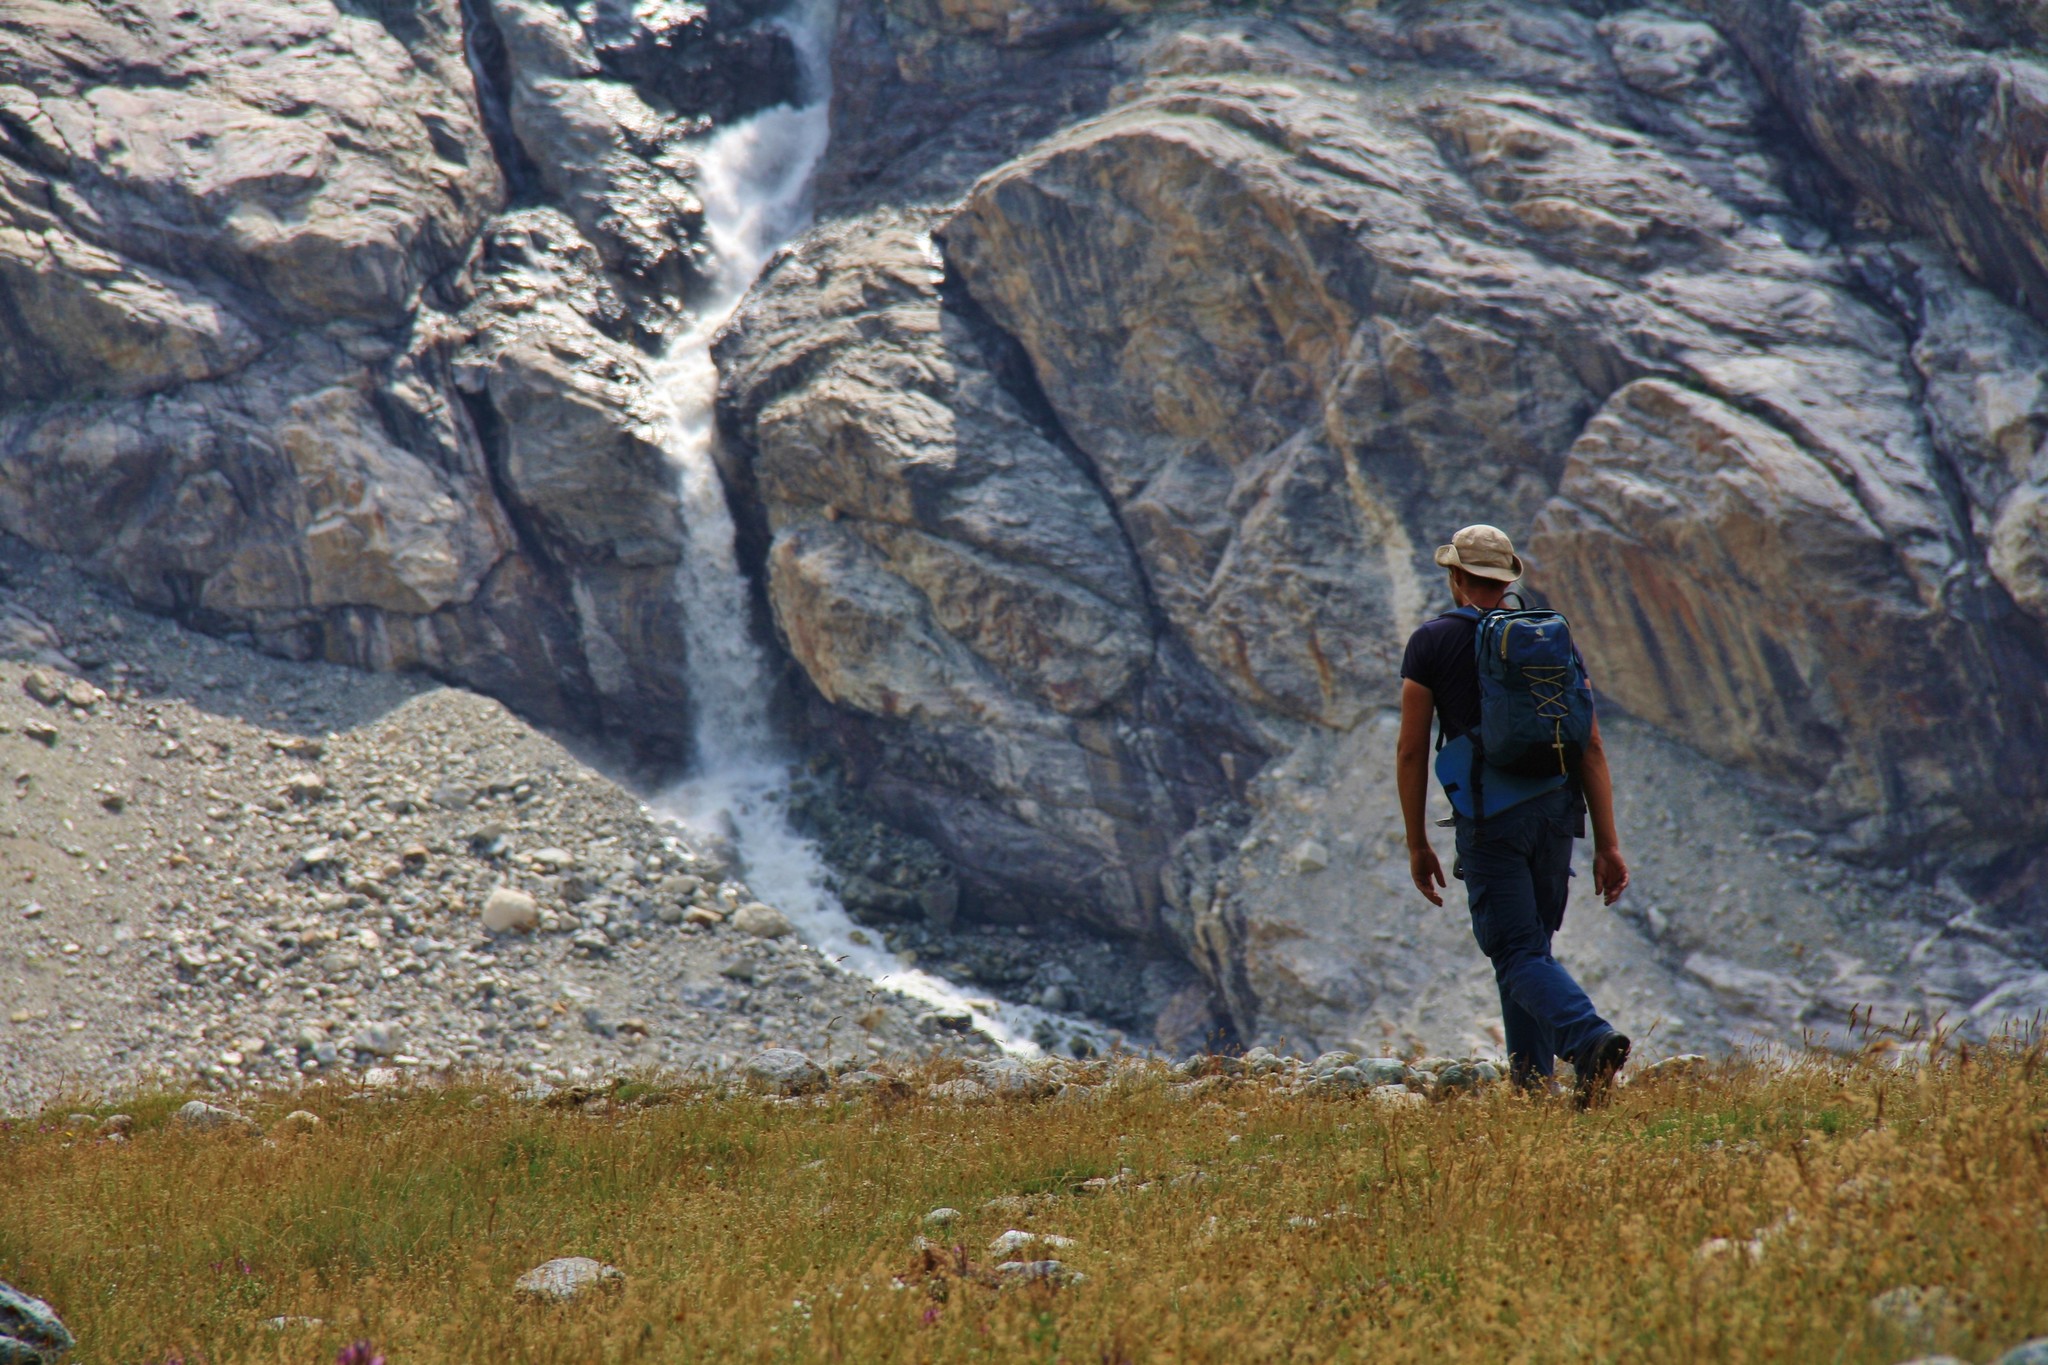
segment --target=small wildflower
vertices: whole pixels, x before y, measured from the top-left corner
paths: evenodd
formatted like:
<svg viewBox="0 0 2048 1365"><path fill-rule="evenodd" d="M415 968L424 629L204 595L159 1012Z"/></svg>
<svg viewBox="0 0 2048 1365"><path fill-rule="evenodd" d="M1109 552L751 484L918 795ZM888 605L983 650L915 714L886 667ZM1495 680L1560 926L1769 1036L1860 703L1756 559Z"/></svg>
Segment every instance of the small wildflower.
<svg viewBox="0 0 2048 1365"><path fill-rule="evenodd" d="M345 1347L337 1354L336 1365L386 1365L386 1358L381 1354L374 1353L373 1344L367 1340L359 1340Z"/></svg>

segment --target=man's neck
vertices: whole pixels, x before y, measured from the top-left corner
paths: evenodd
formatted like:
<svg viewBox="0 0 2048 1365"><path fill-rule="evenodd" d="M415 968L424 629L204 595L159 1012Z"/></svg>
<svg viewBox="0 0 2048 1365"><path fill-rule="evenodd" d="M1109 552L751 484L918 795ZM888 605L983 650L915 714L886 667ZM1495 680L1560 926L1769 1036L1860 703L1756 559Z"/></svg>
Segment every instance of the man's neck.
<svg viewBox="0 0 2048 1365"><path fill-rule="evenodd" d="M1455 594L1460 598L1459 605L1469 605L1486 613L1499 608L1503 603L1508 590L1503 587L1498 590L1490 592L1473 592L1468 589Z"/></svg>

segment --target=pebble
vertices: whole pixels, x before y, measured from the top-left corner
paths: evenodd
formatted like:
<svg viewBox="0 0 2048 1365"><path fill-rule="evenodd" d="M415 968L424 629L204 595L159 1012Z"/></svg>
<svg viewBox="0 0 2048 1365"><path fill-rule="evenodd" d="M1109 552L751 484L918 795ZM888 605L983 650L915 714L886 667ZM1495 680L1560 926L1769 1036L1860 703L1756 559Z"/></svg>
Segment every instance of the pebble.
<svg viewBox="0 0 2048 1365"><path fill-rule="evenodd" d="M491 891L483 904L480 917L485 928L494 933L519 932L532 932L540 927L541 917L537 903L531 895L513 888L501 885Z"/></svg>
<svg viewBox="0 0 2048 1365"><path fill-rule="evenodd" d="M1007 1256L1036 1244L1056 1249L1070 1248L1075 1244L1072 1238L1049 1233L1040 1233L1012 1228L992 1240L989 1249L993 1255Z"/></svg>
<svg viewBox="0 0 2048 1365"><path fill-rule="evenodd" d="M745 1063L744 1073L750 1088L783 1096L806 1094L825 1088L828 1083L827 1073L801 1051L783 1048L770 1048L757 1053Z"/></svg>
<svg viewBox="0 0 2048 1365"><path fill-rule="evenodd" d="M1886 1323L1907 1337L1923 1340L1960 1327L1967 1322L1970 1310L1969 1297L1944 1286L1900 1285L1874 1296L1868 1302L1869 1315Z"/></svg>
<svg viewBox="0 0 2048 1365"><path fill-rule="evenodd" d="M56 1360L74 1347L76 1341L50 1305L0 1281L0 1361L13 1365L45 1365Z"/></svg>
<svg viewBox="0 0 2048 1365"><path fill-rule="evenodd" d="M967 1066L973 1078L991 1093L1016 1098L1038 1098L1054 1093L1059 1084L1049 1076L1014 1058L1001 1057L984 1061L968 1061Z"/></svg>
<svg viewBox="0 0 2048 1365"><path fill-rule="evenodd" d="M1371 1087L1376 1087L1401 1084L1408 1078L1409 1068L1398 1059L1385 1057L1366 1058L1355 1064L1357 1069Z"/></svg>
<svg viewBox="0 0 2048 1365"><path fill-rule="evenodd" d="M849 1095L859 1095L895 1089L899 1083L891 1078L876 1072L865 1070L856 1070L844 1073L834 1079L833 1085L836 1090Z"/></svg>
<svg viewBox="0 0 2048 1365"><path fill-rule="evenodd" d="M1345 1065L1320 1075L1312 1081L1309 1088L1317 1094L1348 1094L1368 1090L1371 1084L1357 1067Z"/></svg>
<svg viewBox="0 0 2048 1365"><path fill-rule="evenodd" d="M987 1087L973 1079L961 1078L955 1080L937 1083L929 1087L927 1093L932 1099L957 1103L963 1103L990 1098L991 1093Z"/></svg>
<svg viewBox="0 0 2048 1365"><path fill-rule="evenodd" d="M325 1325L325 1319L301 1315L280 1315L264 1319L262 1325L268 1330L273 1332L317 1328Z"/></svg>
<svg viewBox="0 0 2048 1365"><path fill-rule="evenodd" d="M1289 862L1294 872L1299 875L1307 875L1328 869L1330 856L1325 844L1311 838L1302 840L1289 854Z"/></svg>
<svg viewBox="0 0 2048 1365"><path fill-rule="evenodd" d="M275 1127L275 1131L280 1134L297 1134L308 1133L321 1126L322 1121L317 1115L305 1110L294 1110L282 1118Z"/></svg>
<svg viewBox="0 0 2048 1365"><path fill-rule="evenodd" d="M1478 1088L1479 1078L1474 1067L1470 1067L1460 1062L1454 1062L1437 1070L1434 1077L1436 1086L1443 1091L1472 1091Z"/></svg>
<svg viewBox="0 0 2048 1365"><path fill-rule="evenodd" d="M732 915L732 925L740 931L756 937L774 939L795 932L789 920L778 910L759 901L741 905Z"/></svg>
<svg viewBox="0 0 2048 1365"><path fill-rule="evenodd" d="M236 1131L252 1133L261 1131L255 1122L236 1111L195 1099L187 1102L176 1111L172 1121L175 1126L198 1131Z"/></svg>
<svg viewBox="0 0 2048 1365"><path fill-rule="evenodd" d="M1061 1261L1054 1259L1025 1261L1009 1261L998 1264L995 1268L996 1273L1003 1278L1015 1281L1038 1281L1062 1283L1075 1283L1083 1278L1079 1273L1067 1271Z"/></svg>
<svg viewBox="0 0 2048 1365"><path fill-rule="evenodd" d="M554 1302L568 1302L594 1291L614 1291L623 1288L625 1275L615 1267L584 1255L552 1259L522 1274L514 1283L515 1295Z"/></svg>
<svg viewBox="0 0 2048 1365"><path fill-rule="evenodd" d="M395 1030L387 1024L374 1023L365 1026L356 1034L355 1043L358 1050L386 1057L397 1055L402 1049Z"/></svg>

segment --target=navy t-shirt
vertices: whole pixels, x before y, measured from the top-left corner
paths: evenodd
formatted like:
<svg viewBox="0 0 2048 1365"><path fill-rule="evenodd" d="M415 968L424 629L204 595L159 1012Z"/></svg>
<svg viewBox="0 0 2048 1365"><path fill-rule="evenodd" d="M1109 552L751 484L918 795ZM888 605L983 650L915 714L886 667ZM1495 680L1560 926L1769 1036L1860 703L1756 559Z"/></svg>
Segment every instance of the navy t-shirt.
<svg viewBox="0 0 2048 1365"><path fill-rule="evenodd" d="M1481 698L1474 649L1478 622L1466 616L1445 614L1423 624L1410 636L1399 675L1429 689L1435 701L1436 712L1446 742L1481 725Z"/></svg>
<svg viewBox="0 0 2048 1365"><path fill-rule="evenodd" d="M1445 614L1423 624L1412 634L1405 651L1399 675L1428 689L1434 698L1437 717L1447 741L1480 726L1481 700L1474 650L1478 622L1465 616Z"/></svg>

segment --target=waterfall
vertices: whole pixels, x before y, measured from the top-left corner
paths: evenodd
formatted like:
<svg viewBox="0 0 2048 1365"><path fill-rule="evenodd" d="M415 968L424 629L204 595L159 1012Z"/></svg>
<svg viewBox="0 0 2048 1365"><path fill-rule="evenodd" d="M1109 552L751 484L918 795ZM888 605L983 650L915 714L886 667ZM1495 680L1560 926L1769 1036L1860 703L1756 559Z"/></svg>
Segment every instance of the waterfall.
<svg viewBox="0 0 2048 1365"><path fill-rule="evenodd" d="M685 615L687 692L696 708L693 771L654 801L655 811L689 831L727 836L736 842L752 892L785 913L806 941L844 968L889 989L948 1010L962 1011L1009 1052L1036 1054L1031 1031L1050 1015L1034 1008L972 997L941 977L902 966L883 948L856 940L857 927L827 887L826 869L814 845L791 826L786 807L789 766L794 756L773 729L768 713L771 671L749 629L748 586L734 554L734 525L714 459L717 376L710 343L775 251L808 224L808 184L828 138L830 0L809 0L787 22L802 65L806 104L770 108L715 133L700 149L696 187L718 271L716 286L692 327L672 344L657 376L671 406L664 446L675 467L687 539L678 588ZM1080 1020L1057 1018L1060 1035L1100 1033Z"/></svg>

